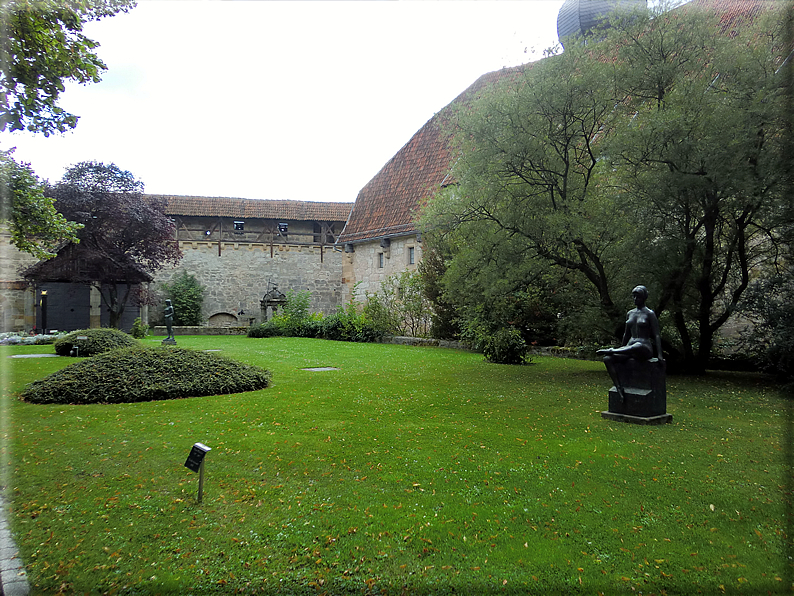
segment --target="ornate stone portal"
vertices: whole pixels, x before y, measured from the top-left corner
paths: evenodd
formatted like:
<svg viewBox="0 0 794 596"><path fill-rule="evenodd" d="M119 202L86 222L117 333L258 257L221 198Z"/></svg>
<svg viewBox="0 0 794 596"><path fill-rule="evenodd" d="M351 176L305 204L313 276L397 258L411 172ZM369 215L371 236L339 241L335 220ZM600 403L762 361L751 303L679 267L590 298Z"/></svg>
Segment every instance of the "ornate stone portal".
<svg viewBox="0 0 794 596"><path fill-rule="evenodd" d="M263 322L269 321L272 317L277 312L278 308L283 307L286 303L286 295L279 291L276 284L274 284L272 289L266 293L260 302L261 312L261 318Z"/></svg>

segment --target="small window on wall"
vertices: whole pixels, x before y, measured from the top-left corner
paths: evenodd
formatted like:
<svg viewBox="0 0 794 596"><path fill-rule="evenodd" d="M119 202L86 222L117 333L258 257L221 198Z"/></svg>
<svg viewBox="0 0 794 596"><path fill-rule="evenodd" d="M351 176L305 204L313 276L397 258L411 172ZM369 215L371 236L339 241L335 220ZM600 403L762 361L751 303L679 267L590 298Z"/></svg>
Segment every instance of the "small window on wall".
<svg viewBox="0 0 794 596"><path fill-rule="evenodd" d="M408 247L408 264L410 265L414 265L415 263L415 248L413 247Z"/></svg>
<svg viewBox="0 0 794 596"><path fill-rule="evenodd" d="M378 268L383 268L384 266L384 253L380 252L382 253L378 253Z"/></svg>
<svg viewBox="0 0 794 596"><path fill-rule="evenodd" d="M244 222L242 221L234 221L233 224L233 229L235 233L242 233L244 230Z"/></svg>

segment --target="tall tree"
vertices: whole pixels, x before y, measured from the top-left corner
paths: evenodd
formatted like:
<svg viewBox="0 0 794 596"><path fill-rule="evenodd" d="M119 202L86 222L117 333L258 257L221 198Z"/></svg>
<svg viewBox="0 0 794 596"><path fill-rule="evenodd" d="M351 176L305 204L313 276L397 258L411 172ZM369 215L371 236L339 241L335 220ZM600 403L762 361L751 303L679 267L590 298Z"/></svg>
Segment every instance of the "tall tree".
<svg viewBox="0 0 794 596"><path fill-rule="evenodd" d="M86 22L127 11L136 5L135 0L3 0L0 4L0 130L27 130L48 135L54 132L64 132L76 126L78 117L65 111L58 103L67 82L87 83L99 81L106 66L95 52L99 44L85 36L82 31Z"/></svg>
<svg viewBox="0 0 794 596"><path fill-rule="evenodd" d="M716 334L738 307L753 273L780 266L780 234L784 228L783 210L787 200L783 144L787 130L780 68L788 47L780 13L772 11L725 34L717 17L685 8L653 14L619 26L610 33L609 46L616 48L616 78L626 98L621 109L623 123L606 143L617 187L630 199L638 224L648 231L654 250L648 254L647 264L659 291L655 309L660 316L669 311L685 359L695 371L705 370Z"/></svg>
<svg viewBox="0 0 794 596"><path fill-rule="evenodd" d="M26 277L41 281L53 267L68 268L70 281L93 284L100 289L103 302L110 311L110 326L117 327L135 285L166 264L177 264L182 255L175 238L175 224L164 212L165 205L161 200L143 196L144 185L129 172L122 170L114 164L83 162L68 169L63 178L52 190L56 208L67 218L85 225L78 233L80 241L79 250L61 251L50 267L33 266L26 273Z"/></svg>
<svg viewBox="0 0 794 596"><path fill-rule="evenodd" d="M615 211L604 190L603 137L609 133L609 118L618 100L606 65L593 61L586 45L571 44L564 53L551 56L526 68L523 78L509 79L472 105L463 104L454 119L453 131L459 156L453 168L453 177L458 183L439 195L426 210L424 217L436 234L446 230L462 240L452 242L457 248L456 264L450 266L450 276L463 269L459 278L470 280L458 292L470 292L474 283L487 292L527 291L528 276L540 275L551 266L568 272L581 280L583 289L579 303L595 302L606 316L606 323L612 333L623 326L623 313L612 298L612 282L620 273L632 232L624 215Z"/></svg>
<svg viewBox="0 0 794 596"><path fill-rule="evenodd" d="M34 173L29 164L19 163L13 159L12 151L0 151L0 221L8 222L11 234L11 243L18 249L41 259L49 258L55 255L55 250L60 244L70 241L74 242L78 241L76 233L80 228L80 224L67 221L65 217L56 211L53 198L45 196L45 186Z"/></svg>
<svg viewBox="0 0 794 596"><path fill-rule="evenodd" d="M726 33L717 17L684 8L661 10L613 22L610 32L568 44L563 55L551 56L527 69L523 80L509 82L472 106L464 106L454 124L460 156L452 170L457 185L438 195L425 213L427 223L456 252L445 276L448 293L472 293L487 302L487 288L527 283L550 266L576 275L615 328L622 328L623 309L615 303L613 288L645 283L650 288L657 312L668 317L686 364L694 370L704 370L717 332L737 308L753 270L775 265L784 219L786 169L782 160L786 129L779 70L788 53L780 16L771 10Z"/></svg>
<svg viewBox="0 0 794 596"><path fill-rule="evenodd" d="M0 0L0 131L26 130L47 135L56 132L64 132L76 126L78 117L63 110L58 102L67 82L87 83L100 81L100 74L107 68L94 51L99 45L81 33L85 22L127 11L135 5L135 0ZM75 230L79 228L56 212L29 164L15 162L10 151L0 151L0 221L7 223L11 232L11 241L18 249L40 258L52 257L54 248L62 242L76 241Z"/></svg>

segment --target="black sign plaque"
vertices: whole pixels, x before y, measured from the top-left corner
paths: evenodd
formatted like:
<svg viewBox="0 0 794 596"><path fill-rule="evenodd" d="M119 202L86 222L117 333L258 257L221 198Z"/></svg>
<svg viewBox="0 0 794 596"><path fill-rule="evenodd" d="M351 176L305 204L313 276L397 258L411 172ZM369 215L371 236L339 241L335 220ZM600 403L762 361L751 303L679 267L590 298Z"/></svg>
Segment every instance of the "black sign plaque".
<svg viewBox="0 0 794 596"><path fill-rule="evenodd" d="M207 452L212 449L201 443L195 443L192 447L184 466L194 472L199 472L202 463Z"/></svg>

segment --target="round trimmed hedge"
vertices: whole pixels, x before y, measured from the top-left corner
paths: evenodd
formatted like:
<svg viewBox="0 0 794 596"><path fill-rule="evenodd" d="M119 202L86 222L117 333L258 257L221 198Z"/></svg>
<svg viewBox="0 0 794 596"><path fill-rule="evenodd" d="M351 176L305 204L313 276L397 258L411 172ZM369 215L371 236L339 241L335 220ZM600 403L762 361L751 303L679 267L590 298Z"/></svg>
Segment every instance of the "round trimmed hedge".
<svg viewBox="0 0 794 596"><path fill-rule="evenodd" d="M44 378L29 384L19 396L25 402L44 404L128 403L244 392L266 388L271 382L271 373L261 368L231 360L211 353L172 347L136 347L113 350L70 365Z"/></svg>
<svg viewBox="0 0 794 596"><path fill-rule="evenodd" d="M78 350L78 356L92 356L119 348L139 345L137 340L120 330L111 328L95 328L78 330L62 336L54 342L55 353L61 356L70 356L72 348L76 346ZM85 337L86 339L77 339L77 337Z"/></svg>

